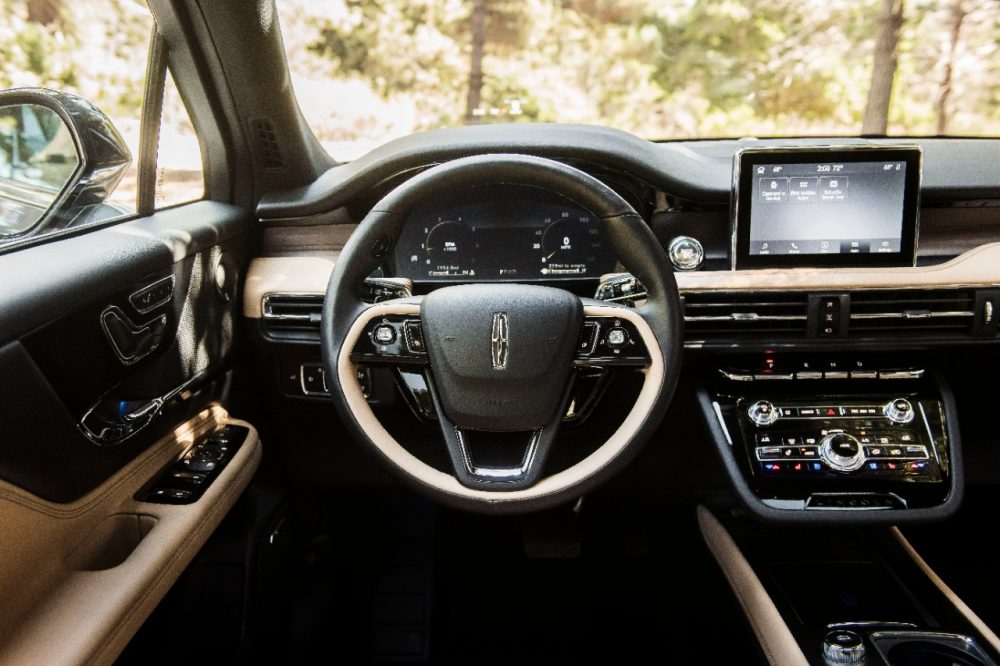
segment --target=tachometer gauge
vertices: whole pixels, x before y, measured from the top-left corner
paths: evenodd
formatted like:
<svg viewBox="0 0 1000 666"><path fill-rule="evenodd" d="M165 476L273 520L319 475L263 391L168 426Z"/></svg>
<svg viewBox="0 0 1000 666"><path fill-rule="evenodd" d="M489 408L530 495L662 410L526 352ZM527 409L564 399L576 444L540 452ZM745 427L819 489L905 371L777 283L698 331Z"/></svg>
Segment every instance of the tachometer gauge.
<svg viewBox="0 0 1000 666"><path fill-rule="evenodd" d="M474 230L461 221L451 220L442 220L426 229L426 236L422 246L425 253L425 260L428 277L450 277L475 276L476 243Z"/></svg>
<svg viewBox="0 0 1000 666"><path fill-rule="evenodd" d="M596 219L590 215L565 211L557 218L547 218L541 241L541 264L540 271L542 275L569 277L586 275L590 265L594 264L603 253L600 231Z"/></svg>

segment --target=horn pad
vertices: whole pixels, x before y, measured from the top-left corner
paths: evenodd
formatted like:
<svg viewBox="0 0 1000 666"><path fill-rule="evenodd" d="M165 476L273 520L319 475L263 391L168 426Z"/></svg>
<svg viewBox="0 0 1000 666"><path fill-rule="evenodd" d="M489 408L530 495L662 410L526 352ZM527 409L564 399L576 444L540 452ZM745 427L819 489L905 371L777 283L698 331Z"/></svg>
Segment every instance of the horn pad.
<svg viewBox="0 0 1000 666"><path fill-rule="evenodd" d="M525 431L538 429L553 421L564 397L583 320L582 303L578 297L561 289L533 285L475 284L436 289L423 299L421 309L422 325L434 383L444 413L456 426L487 431Z"/></svg>

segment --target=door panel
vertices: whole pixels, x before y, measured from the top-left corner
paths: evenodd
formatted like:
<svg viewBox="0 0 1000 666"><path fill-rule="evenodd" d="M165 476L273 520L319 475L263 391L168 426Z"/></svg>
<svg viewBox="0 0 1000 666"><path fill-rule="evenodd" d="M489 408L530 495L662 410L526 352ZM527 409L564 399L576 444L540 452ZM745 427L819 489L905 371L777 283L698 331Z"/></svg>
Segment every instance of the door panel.
<svg viewBox="0 0 1000 666"><path fill-rule="evenodd" d="M260 444L250 424L230 419L224 410L216 406L179 427L139 455L104 484L78 501L66 504L46 502L0 481L0 529L5 536L0 542L0 587L5 602L0 606L0 664L110 664L209 537L250 480L261 456ZM134 499L141 488L197 438L225 422L250 427L250 437L198 502L184 506L154 504Z"/></svg>
<svg viewBox="0 0 1000 666"><path fill-rule="evenodd" d="M200 498L182 507L146 502L143 490L182 455L195 439L231 420L224 408L231 359L237 344L238 291L251 249L253 220L241 208L201 201L114 226L0 256L0 488L0 628L0 663L111 662L217 525L251 477L260 456L260 444L251 425L249 438Z"/></svg>

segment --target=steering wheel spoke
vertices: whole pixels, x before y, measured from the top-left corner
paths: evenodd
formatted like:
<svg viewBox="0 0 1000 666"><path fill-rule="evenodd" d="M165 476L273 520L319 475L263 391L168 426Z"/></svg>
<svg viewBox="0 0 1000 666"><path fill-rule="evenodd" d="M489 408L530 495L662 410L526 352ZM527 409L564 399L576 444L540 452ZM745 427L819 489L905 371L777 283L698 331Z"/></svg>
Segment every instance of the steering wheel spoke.
<svg viewBox="0 0 1000 666"><path fill-rule="evenodd" d="M543 426L528 431L492 432L460 427L448 418L443 407L433 381L429 381L430 392L456 479L465 487L497 491L510 491L529 487L535 484L541 476L550 452L555 441L572 392L575 374L571 374L565 391L554 418Z"/></svg>

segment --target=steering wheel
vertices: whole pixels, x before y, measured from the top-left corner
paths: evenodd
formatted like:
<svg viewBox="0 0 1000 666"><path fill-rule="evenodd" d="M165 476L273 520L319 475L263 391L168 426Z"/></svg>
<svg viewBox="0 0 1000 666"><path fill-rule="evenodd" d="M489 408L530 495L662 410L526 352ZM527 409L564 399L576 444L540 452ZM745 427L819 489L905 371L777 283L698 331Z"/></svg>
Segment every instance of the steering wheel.
<svg viewBox="0 0 1000 666"><path fill-rule="evenodd" d="M599 180L568 165L534 156L491 154L458 159L428 169L388 193L361 222L341 252L328 286L321 325L323 361L329 387L345 424L414 488L450 506L495 513L532 511L570 501L601 484L631 460L656 429L673 396L680 370L682 327L677 287L666 256L647 224L623 198ZM647 292L646 304L636 309L581 298L565 290L547 286L498 283L448 286L421 297L401 298L370 305L363 302L363 281L387 259L409 214L421 201L442 192L498 183L541 188L575 202L598 217L602 233L623 266L640 280ZM547 472L546 463L569 402L575 366L628 366L640 369L644 378L634 405L612 435L585 458L561 471ZM357 371L362 364L385 364L424 372L451 464L450 474L427 464L398 442L377 419L364 395ZM479 458L475 442L489 440L491 454Z"/></svg>

